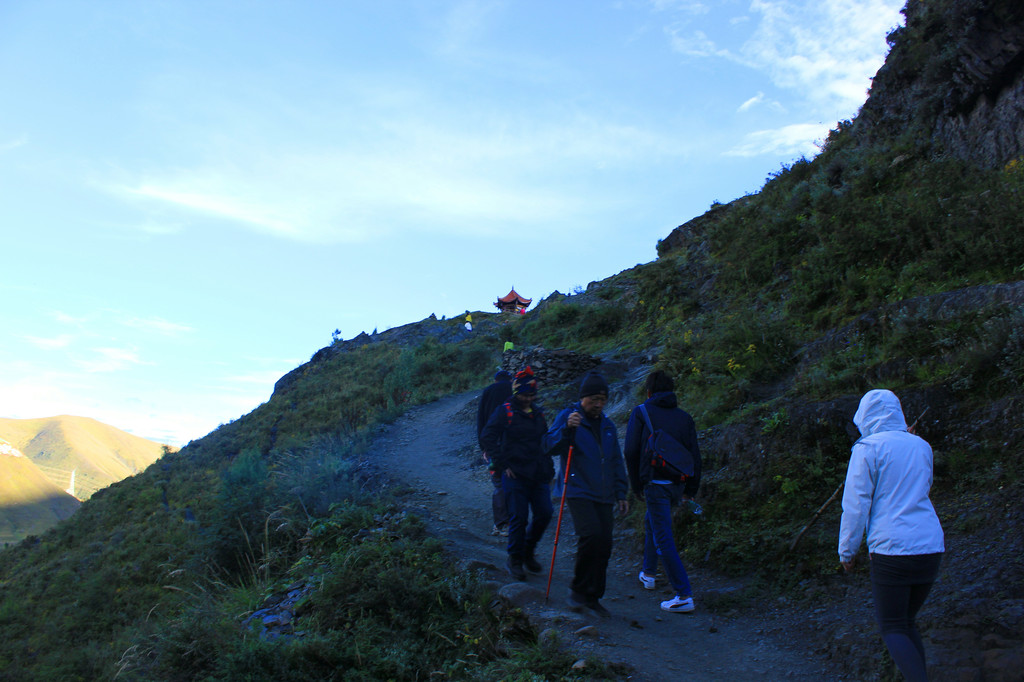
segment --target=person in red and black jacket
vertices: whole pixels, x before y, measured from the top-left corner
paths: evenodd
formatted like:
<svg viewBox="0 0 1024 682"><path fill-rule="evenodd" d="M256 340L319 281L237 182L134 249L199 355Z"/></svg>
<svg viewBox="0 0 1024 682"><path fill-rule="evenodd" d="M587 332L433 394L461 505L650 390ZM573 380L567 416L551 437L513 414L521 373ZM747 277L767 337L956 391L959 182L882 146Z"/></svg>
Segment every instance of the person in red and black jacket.
<svg viewBox="0 0 1024 682"><path fill-rule="evenodd" d="M501 472L501 480L509 515L508 558L507 567L511 575L518 580L526 579L525 569L538 574L544 570L535 557L535 549L554 514L550 494L550 483L554 475L553 458L546 454L541 444L548 427L542 409L533 404L537 393L537 383L531 369L527 368L516 374L512 384L513 397L495 410L488 419L480 438L480 445L490 456L496 470Z"/></svg>
<svg viewBox="0 0 1024 682"><path fill-rule="evenodd" d="M639 405L631 414L627 426L625 444L625 459L633 493L646 501L644 554L642 567L637 577L645 589L655 589L655 575L660 557L670 583L677 593L673 599L661 602L661 609L671 612L689 613L694 610L691 585L677 549L672 532L672 508L684 501L692 500L699 488L701 473L701 460L694 421L690 415L678 407L672 379L664 371L656 370L648 375L645 385L648 398L643 405L654 429L666 432L688 449L694 459L693 475L682 482L668 478L664 474L653 469L649 459L644 456L645 445L650 434Z"/></svg>

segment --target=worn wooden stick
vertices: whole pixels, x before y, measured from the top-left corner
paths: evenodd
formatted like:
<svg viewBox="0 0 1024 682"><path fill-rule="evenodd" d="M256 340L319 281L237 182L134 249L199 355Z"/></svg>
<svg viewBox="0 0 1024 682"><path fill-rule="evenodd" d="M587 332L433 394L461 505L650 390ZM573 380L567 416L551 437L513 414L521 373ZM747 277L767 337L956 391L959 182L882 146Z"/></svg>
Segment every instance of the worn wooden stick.
<svg viewBox="0 0 1024 682"><path fill-rule="evenodd" d="M835 499L843 488L845 483L840 484L824 504L818 509L799 533L795 536L788 550L793 551L801 538L826 509ZM926 406L922 413L919 416L908 428L908 433L913 433L913 430L930 408L930 406Z"/></svg>
<svg viewBox="0 0 1024 682"><path fill-rule="evenodd" d="M914 434L914 430L919 422L931 407L927 405L921 414L907 429L908 433Z"/></svg>
<svg viewBox="0 0 1024 682"><path fill-rule="evenodd" d="M825 510L835 499L839 495L846 482L840 484L828 499L814 514L808 522L803 528L795 537L791 543L789 550L793 551L801 538L806 532L821 515Z"/></svg>

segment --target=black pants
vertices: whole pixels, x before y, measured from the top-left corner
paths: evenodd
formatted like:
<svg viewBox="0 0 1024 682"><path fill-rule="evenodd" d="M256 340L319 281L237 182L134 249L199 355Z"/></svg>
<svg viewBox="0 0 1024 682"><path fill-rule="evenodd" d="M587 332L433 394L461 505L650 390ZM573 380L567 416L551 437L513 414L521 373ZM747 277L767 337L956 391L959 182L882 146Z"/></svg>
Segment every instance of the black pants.
<svg viewBox="0 0 1024 682"><path fill-rule="evenodd" d="M937 576L942 554L899 556L871 554L871 579L876 617L882 637L894 661L909 682L926 682L928 678L926 673L925 650L915 623L916 614L924 603Z"/></svg>
<svg viewBox="0 0 1024 682"><path fill-rule="evenodd" d="M509 520L509 514L507 508L505 492L502 485L502 476L501 472L491 472L491 477L494 488L492 494L492 511L494 526L500 528L507 527Z"/></svg>
<svg viewBox="0 0 1024 682"><path fill-rule="evenodd" d="M584 499L570 498L567 500L577 537L577 550L575 562L574 576L571 586L573 593L588 600L597 600L604 596L606 584L606 573L611 553L614 510L612 504L596 502Z"/></svg>

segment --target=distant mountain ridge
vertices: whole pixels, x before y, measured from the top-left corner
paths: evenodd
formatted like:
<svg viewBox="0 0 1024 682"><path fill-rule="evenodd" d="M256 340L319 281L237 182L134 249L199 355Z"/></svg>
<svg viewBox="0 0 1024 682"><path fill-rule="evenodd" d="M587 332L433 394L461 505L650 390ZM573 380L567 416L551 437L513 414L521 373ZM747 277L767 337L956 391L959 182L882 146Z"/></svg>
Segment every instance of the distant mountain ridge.
<svg viewBox="0 0 1024 682"><path fill-rule="evenodd" d="M164 454L165 446L129 433L87 417L62 415L53 417L33 419L0 419L0 436L34 463L60 489L67 489L72 471L76 472L74 496L81 500L88 499L95 491L141 471Z"/></svg>
<svg viewBox="0 0 1024 682"><path fill-rule="evenodd" d="M37 535L71 516L85 500L101 489L141 471L164 454L165 446L125 432L91 418L62 415L54 417L34 419L0 419L0 544L18 541L30 535Z"/></svg>
<svg viewBox="0 0 1024 682"><path fill-rule="evenodd" d="M24 454L4 440L0 438L0 544L17 541L29 535L38 534L70 516L77 510L81 503L55 484Z"/></svg>

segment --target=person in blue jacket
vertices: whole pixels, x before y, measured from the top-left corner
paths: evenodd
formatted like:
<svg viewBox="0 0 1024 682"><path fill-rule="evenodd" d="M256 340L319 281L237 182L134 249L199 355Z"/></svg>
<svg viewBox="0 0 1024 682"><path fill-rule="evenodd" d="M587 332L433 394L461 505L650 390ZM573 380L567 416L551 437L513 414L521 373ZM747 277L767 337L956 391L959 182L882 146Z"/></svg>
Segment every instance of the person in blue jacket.
<svg viewBox="0 0 1024 682"><path fill-rule="evenodd" d="M863 396L853 419L862 436L853 446L845 482L838 549L839 560L846 571L852 571L858 551L866 532L870 563L870 575L876 618L884 642L898 668L910 682L927 682L924 646L915 624L916 614L923 605L937 576L944 549L944 533L929 496L932 479L933 453L928 443L908 429L899 400L890 390L870 390Z"/></svg>
<svg viewBox="0 0 1024 682"><path fill-rule="evenodd" d="M578 404L561 411L544 439L550 454L561 456L561 471L566 471L568 450L572 444L572 454L565 494L577 536L577 552L568 603L575 610L587 609L601 616L611 615L599 601L605 594L607 566L611 555L614 512L628 513L628 482L615 425L603 412L608 398L608 384L600 374L590 373L581 381Z"/></svg>
<svg viewBox="0 0 1024 682"><path fill-rule="evenodd" d="M537 392L537 382L530 367L516 374L512 384L512 398L496 408L487 421L480 438L481 445L491 458L495 469L501 473L501 480L509 515L508 554L507 567L511 575L518 580L526 580L526 570L538 574L544 570L535 557L535 550L553 515L549 486L554 474L552 457L546 453L542 443L548 427L543 412L534 402Z"/></svg>
<svg viewBox="0 0 1024 682"><path fill-rule="evenodd" d="M647 439L650 435L641 412L641 406L634 408L627 425L625 444L625 458L633 493L646 501L644 549L642 567L638 575L641 585L646 589L655 589L655 575L660 558L669 581L676 593L673 599L661 602L661 609L670 612L689 613L695 610L690 582L673 538L672 509L682 501L692 500L699 488L701 473L701 460L694 421L690 415L678 407L673 381L664 371L656 370L648 375L645 384L647 398L642 407L646 410L652 426L669 434L688 449L692 456L694 465L693 475L682 482L668 478L663 473L653 469L649 460L643 456Z"/></svg>
<svg viewBox="0 0 1024 682"><path fill-rule="evenodd" d="M488 463L493 486L492 497L492 512L493 520L492 535L508 535L508 514L504 492L502 488L502 472L495 467L492 459L484 447L481 438L486 423L495 410L507 401L512 395L512 375L504 369L499 369L494 376L494 382L484 389L478 403L477 426L478 442L483 453L483 457Z"/></svg>

